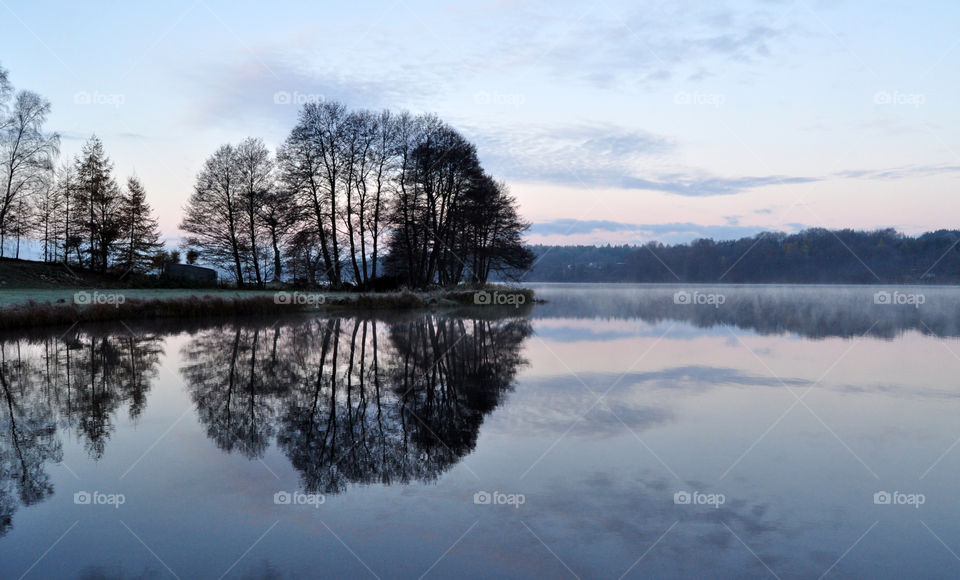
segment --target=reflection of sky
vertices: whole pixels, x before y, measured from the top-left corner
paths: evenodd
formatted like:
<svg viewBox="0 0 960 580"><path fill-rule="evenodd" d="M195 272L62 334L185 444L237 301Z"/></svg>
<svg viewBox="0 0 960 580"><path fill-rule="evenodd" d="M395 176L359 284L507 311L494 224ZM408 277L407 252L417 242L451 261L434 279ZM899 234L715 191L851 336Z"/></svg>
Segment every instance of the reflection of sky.
<svg viewBox="0 0 960 580"><path fill-rule="evenodd" d="M243 556L232 572L239 577L266 577L269 573L363 577L366 563L379 577L418 577L454 545L430 572L438 577L563 577L567 565L582 578L619 576L649 549L632 573L652 577L762 577L768 573L751 550L781 578L820 576L869 529L832 572L841 577L927 577L956 575L958 563L924 525L955 551L960 545L955 483L960 477L960 455L940 456L956 441L960 402L953 391L960 368L960 342L910 332L895 339L827 337L816 340L723 327L701 330L685 322L535 317L535 335L526 340L523 355L529 362L500 406L484 419L476 449L432 484L354 486L317 509L274 506L273 493L297 488L299 476L275 446L259 461L220 452L201 427L178 372L186 336L168 338L160 372L144 412L134 426L122 414L101 462L90 462L80 444L65 436L64 467L51 467L57 491L47 502L19 509L11 532L0 540L0 575L19 575L75 521L79 522L32 572L39 577L55 575L64 562L122 576L167 571L124 527L125 523L180 577L216 577ZM73 490L123 491L129 499L120 510L74 507ZM874 491L924 492L928 502L921 509L873 505ZM676 490L724 493L727 501L720 509L673 505ZM522 508L473 505L472 495L479 490L527 494ZM796 405L791 389L806 402Z"/></svg>
<svg viewBox="0 0 960 580"><path fill-rule="evenodd" d="M654 330L638 320L592 320L547 318L538 320L526 356L531 361L507 407L497 411L487 425L488 436L517 441L517 434L540 439L546 455L523 481L533 486L532 480L576 498L565 509L562 500L550 505L564 513L549 516L561 530L578 530L578 537L631 537L639 555L675 521L681 521L639 567L644 574L722 577L744 572L760 576L767 572L724 526L724 522L781 577L822 573L876 521L880 522L833 572L842 575L893 577L922 569L931 575L954 573L956 561L923 526L927 525L954 547L960 540L953 489L960 465L949 456L920 478L955 440L958 397L953 387L960 364L958 343L910 333L894 341L873 338L802 340L789 336L762 336L743 330L709 332L691 341L689 324L677 323L678 337L662 322ZM676 509L668 495L678 488L726 493L728 504L718 511ZM928 504L919 510L872 505L872 493L878 490L926 493ZM556 543L581 556L586 549L557 531ZM784 416L795 400L787 388L801 395L811 386L808 396ZM574 338L553 339L560 329L572 329ZM577 465L582 481L570 481L570 465ZM598 395L609 390L605 400L593 408ZM527 462L540 457L532 449ZM657 482L665 487L658 500Z"/></svg>

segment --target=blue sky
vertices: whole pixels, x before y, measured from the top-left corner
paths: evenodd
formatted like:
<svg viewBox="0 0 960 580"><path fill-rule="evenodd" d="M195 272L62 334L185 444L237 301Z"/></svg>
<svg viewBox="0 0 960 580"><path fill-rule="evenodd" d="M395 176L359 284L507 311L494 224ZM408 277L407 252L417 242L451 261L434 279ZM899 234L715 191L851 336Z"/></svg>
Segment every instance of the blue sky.
<svg viewBox="0 0 960 580"><path fill-rule="evenodd" d="M870 228L895 227L909 233L960 226L955 184L960 171L960 83L956 74L960 64L960 2L843 2L772 0L733 2L471 2L355 1L350 3L173 1L161 3L0 1L0 60L16 86L43 93L54 105L49 127L63 133L63 155L71 157L94 131L102 138L121 179L134 172L143 180L167 236L176 238L179 215L201 163L218 145L254 135L275 147L293 126L299 101L337 98L351 106L435 112L473 139L488 170L509 183L533 229L530 241L553 243L684 241L702 235L733 237L767 229L790 231L809 226Z"/></svg>

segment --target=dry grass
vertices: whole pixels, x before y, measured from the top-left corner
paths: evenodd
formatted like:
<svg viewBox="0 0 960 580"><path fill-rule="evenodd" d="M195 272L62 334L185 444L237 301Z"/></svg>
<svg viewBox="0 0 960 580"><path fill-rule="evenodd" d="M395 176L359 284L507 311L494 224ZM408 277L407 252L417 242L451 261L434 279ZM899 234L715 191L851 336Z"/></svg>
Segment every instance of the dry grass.
<svg viewBox="0 0 960 580"><path fill-rule="evenodd" d="M121 305L96 304L81 306L75 304L43 303L32 301L0 309L0 329L11 328L71 324L78 322L111 321L129 319L152 319L178 317L185 318L202 318L229 315L257 315L276 314L298 310L299 308L276 303L271 296L262 296L226 298L205 296L201 297L191 296L187 297L164 299L128 299Z"/></svg>

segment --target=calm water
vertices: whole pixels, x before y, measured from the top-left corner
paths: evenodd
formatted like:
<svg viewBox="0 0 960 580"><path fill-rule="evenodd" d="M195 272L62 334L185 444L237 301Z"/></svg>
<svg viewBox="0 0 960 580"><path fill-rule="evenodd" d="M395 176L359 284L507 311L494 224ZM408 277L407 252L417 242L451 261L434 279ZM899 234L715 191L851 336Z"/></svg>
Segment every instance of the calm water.
<svg viewBox="0 0 960 580"><path fill-rule="evenodd" d="M562 577L939 577L960 576L960 289L906 288L584 286L547 284L536 289L549 303L527 310L481 308L454 314L262 320L201 325L181 322L62 329L0 339L0 578L31 578Z"/></svg>

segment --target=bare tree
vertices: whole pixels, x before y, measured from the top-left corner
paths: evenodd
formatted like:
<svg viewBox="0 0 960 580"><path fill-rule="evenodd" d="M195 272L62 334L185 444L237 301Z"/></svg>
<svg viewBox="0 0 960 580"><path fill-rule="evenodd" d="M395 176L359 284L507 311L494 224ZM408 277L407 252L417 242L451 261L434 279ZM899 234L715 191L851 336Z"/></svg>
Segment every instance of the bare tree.
<svg viewBox="0 0 960 580"><path fill-rule="evenodd" d="M342 198L344 206L341 216L345 226L354 281L357 285L365 285L368 281L365 211L369 201L367 185L372 166L369 154L376 137L376 118L368 111L363 110L350 113L344 124L342 152L346 178L343 184L344 194Z"/></svg>
<svg viewBox="0 0 960 580"><path fill-rule="evenodd" d="M60 194L57 172L51 172L43 181L42 186L35 190L32 200L32 211L35 217L34 228L34 236L42 243L43 251L43 261L48 262L55 261L59 239L60 227L59 219L64 205L64 201Z"/></svg>
<svg viewBox="0 0 960 580"><path fill-rule="evenodd" d="M8 71L0 65L0 132L4 132L11 121L11 118L8 114L8 102L10 97L13 92L13 88L9 81Z"/></svg>
<svg viewBox="0 0 960 580"><path fill-rule="evenodd" d="M239 195L244 214L245 235L249 241L250 257L253 267L255 284L259 287L263 287L264 281L259 257L258 234L262 228L260 219L261 209L265 203L267 197L274 188L273 177L273 162L269 152L262 140L250 137L244 140L236 147L234 156L239 184Z"/></svg>
<svg viewBox="0 0 960 580"><path fill-rule="evenodd" d="M244 285L243 262L251 243L243 228L244 211L241 179L237 169L235 148L230 145L223 145L206 161L197 178L194 190L185 209L185 214L179 228L188 233L186 245L198 250L212 263L232 270L239 287Z"/></svg>
<svg viewBox="0 0 960 580"><path fill-rule="evenodd" d="M397 117L388 110L383 110L376 119L373 144L369 152L371 167L369 205L365 210L366 216L366 229L370 234L371 245L370 272L371 279L377 279L380 241L385 229L385 219L388 208L388 201L395 192L396 182L395 174L398 164L397 160L399 125Z"/></svg>
<svg viewBox="0 0 960 580"><path fill-rule="evenodd" d="M285 187L280 183L276 183L266 194L259 209L259 217L270 239L271 248L273 253L273 271L272 280L279 281L284 272L283 259L283 254L290 239L298 225L302 225L305 212L296 201L295 192Z"/></svg>
<svg viewBox="0 0 960 580"><path fill-rule="evenodd" d="M339 211L338 192L343 188L342 183L348 179L349 172L343 165L343 138L347 114L346 108L340 102L307 103L300 113L299 121L279 152L282 174L281 179L298 194L305 206L309 208L320 243L328 280L335 287L342 285L342 269L338 237Z"/></svg>
<svg viewBox="0 0 960 580"><path fill-rule="evenodd" d="M31 190L42 186L42 182L53 169L54 160L59 151L59 135L55 133L48 134L42 130L50 110L50 103L32 91L20 91L15 97L11 111L4 120L0 120L0 211L0 257L3 256L5 236L8 224L6 219L12 208L19 207L19 203Z"/></svg>

